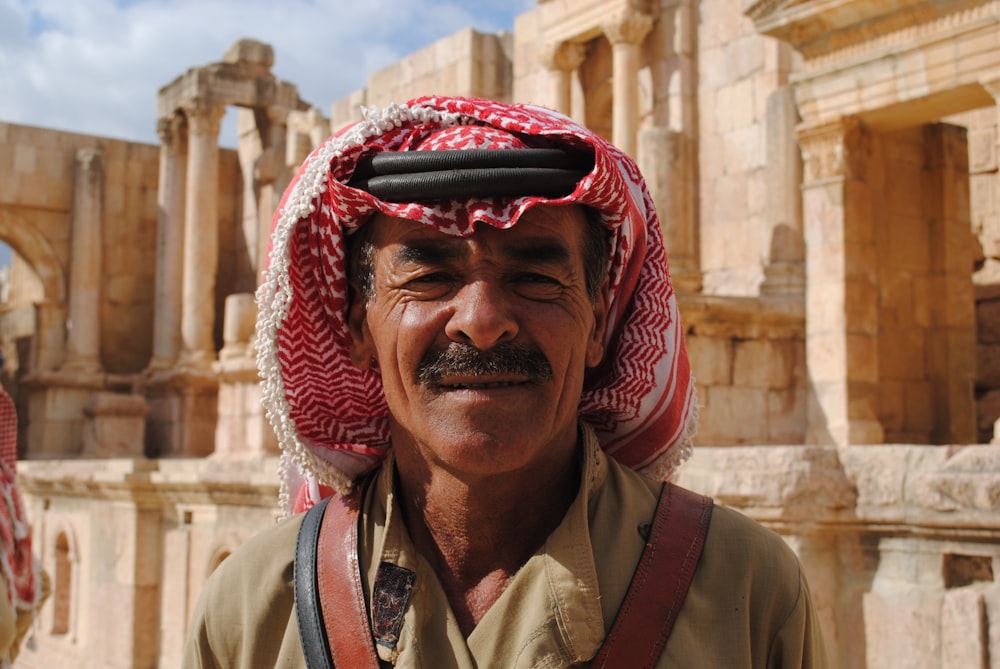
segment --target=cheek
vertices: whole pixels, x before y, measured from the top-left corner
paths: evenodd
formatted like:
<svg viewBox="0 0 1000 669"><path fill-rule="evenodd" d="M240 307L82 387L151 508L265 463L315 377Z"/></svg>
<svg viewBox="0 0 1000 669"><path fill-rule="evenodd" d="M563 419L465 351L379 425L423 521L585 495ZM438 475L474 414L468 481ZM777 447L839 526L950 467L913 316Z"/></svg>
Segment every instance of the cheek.
<svg viewBox="0 0 1000 669"><path fill-rule="evenodd" d="M415 375L417 365L424 354L443 330L440 315L440 309L428 304L419 302L410 302L398 305L386 314L379 325L380 335L377 344L380 356L391 356L395 361L403 376Z"/></svg>

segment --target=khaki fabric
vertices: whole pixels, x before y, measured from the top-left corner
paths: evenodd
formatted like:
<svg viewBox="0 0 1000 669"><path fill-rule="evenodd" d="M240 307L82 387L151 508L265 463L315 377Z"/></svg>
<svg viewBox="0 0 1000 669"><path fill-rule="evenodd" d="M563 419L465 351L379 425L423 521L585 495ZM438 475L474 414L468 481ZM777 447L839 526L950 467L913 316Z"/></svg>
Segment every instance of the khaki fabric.
<svg viewBox="0 0 1000 669"><path fill-rule="evenodd" d="M360 551L369 600L379 562L386 561L416 572L416 580L395 648L378 647L381 659L398 667L432 669L584 667L597 651L624 596L644 544L638 528L652 518L660 486L606 458L589 429L584 429L580 492L562 522L539 551L521 569L467 640L463 637L435 575L411 544L393 495L393 467L390 459L370 488L364 502ZM821 634L797 558L779 536L732 510L716 506L696 577L657 667L825 667ZM295 540L302 517L297 515L255 536L225 561L209 579L192 621L184 655L184 668L305 667L294 610L292 576Z"/></svg>

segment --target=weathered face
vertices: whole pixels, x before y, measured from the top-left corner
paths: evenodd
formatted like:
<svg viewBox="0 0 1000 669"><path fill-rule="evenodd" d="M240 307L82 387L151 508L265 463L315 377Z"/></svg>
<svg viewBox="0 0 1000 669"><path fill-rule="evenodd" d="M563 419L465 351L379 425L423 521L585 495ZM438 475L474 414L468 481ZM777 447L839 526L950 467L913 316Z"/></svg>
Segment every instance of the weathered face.
<svg viewBox="0 0 1000 669"><path fill-rule="evenodd" d="M389 410L393 447L400 462L414 456L461 474L486 475L529 470L534 466L562 462L571 455L576 441L577 410L586 368L600 363L607 306L606 289L593 301L587 293L582 248L587 222L581 207L537 207L526 212L512 229L502 231L483 224L467 239L448 236L412 221L378 216L372 221L374 284L366 305L360 299L351 307L352 356L358 366L379 370Z"/></svg>

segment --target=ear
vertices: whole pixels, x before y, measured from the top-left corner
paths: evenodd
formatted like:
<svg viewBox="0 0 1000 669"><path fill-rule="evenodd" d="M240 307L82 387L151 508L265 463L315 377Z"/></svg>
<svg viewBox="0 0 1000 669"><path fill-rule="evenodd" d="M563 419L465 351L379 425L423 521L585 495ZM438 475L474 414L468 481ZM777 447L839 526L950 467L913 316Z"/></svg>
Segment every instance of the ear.
<svg viewBox="0 0 1000 669"><path fill-rule="evenodd" d="M352 285L349 291L349 302L347 326L351 341L349 353L352 363L361 370L367 370L371 369L376 358L376 353L367 321L367 305L364 296Z"/></svg>
<svg viewBox="0 0 1000 669"><path fill-rule="evenodd" d="M604 342L608 325L610 302L610 279L606 278L593 302L594 314L594 326L588 341L586 359L586 367L593 368L600 364L604 355Z"/></svg>

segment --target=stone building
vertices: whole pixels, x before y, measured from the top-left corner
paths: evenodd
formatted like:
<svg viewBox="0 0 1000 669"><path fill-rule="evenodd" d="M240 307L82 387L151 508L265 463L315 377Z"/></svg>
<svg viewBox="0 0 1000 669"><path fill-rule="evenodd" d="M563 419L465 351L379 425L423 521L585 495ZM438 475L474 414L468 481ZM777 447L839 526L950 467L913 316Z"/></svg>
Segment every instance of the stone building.
<svg viewBox="0 0 1000 669"><path fill-rule="evenodd" d="M21 416L21 473L40 556L55 585L38 627L39 648L20 657L18 667L177 668L187 619L206 577L237 545L276 517L276 446L259 407L253 355L253 291L265 255L268 220L293 168L330 130L357 117L359 108L432 92L541 103L564 111L609 138L638 159L661 213L703 411L695 455L682 469L680 481L752 516L784 536L804 560L836 667L1000 667L1000 434L1000 0L542 0L505 34L459 32L369 76L367 87L321 110L300 100L294 85L273 78L271 48L249 40L234 45L221 62L191 69L161 89L158 101L160 147L0 123L0 238L16 251L0 321L4 383L15 396ZM218 121L227 105L240 108L237 151L218 149Z"/></svg>

